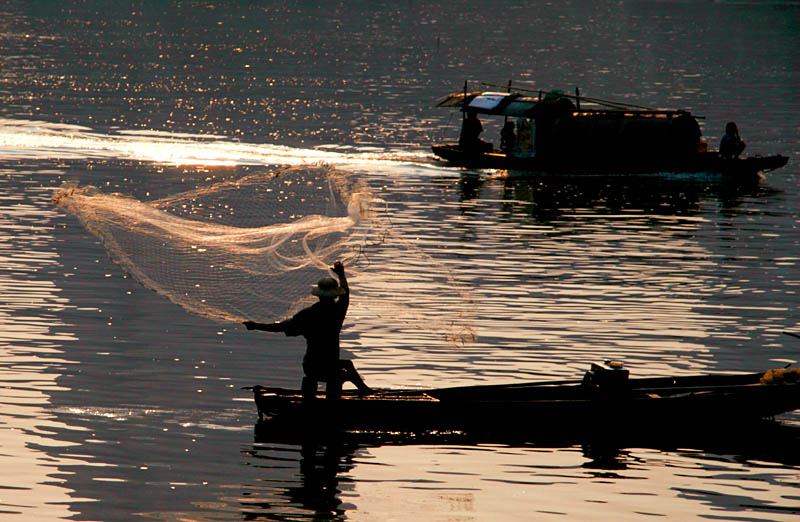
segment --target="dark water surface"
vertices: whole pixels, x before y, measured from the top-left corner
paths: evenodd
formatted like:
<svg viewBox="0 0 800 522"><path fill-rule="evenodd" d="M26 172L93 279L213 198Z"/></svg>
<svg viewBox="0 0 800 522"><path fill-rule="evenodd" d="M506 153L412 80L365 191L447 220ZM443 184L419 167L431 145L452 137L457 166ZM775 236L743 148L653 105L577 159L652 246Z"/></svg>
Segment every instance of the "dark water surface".
<svg viewBox="0 0 800 522"><path fill-rule="evenodd" d="M107 256L103 245L74 218L53 207L50 196L66 180L131 195L161 194L286 165L331 164L362 179L385 204L393 235L369 260L378 271L403 261L423 307L442 307L439 295L425 284L444 271L469 292L473 341L458 347L429 332L375 319L367 297L384 290L377 281L354 279L354 298L342 344L371 385L422 387L578 377L592 360L619 359L637 376L758 370L798 362L800 341L781 332L798 331L800 294L800 197L797 192L800 157L800 4L796 2L341 2L67 2L0 1L0 477L0 513L4 520L510 520L628 520L649 519L794 520L800 512L800 455L797 444L777 448L771 435L692 442L690 436L669 448L469 444L300 447L256 438L254 407L241 386L259 383L293 387L299 380L303 344L285 337L247 334L238 324L223 324L190 314L131 279ZM503 83L523 84L661 107L685 108L700 116L705 138L715 147L728 120L736 120L751 154L786 154L790 165L748 185L732 186L719 179L670 176L577 179L509 178L502 172L457 170L431 160L430 142L455 136L460 116L432 107L439 96L480 81ZM788 427L800 431L800 413L783 416Z"/></svg>

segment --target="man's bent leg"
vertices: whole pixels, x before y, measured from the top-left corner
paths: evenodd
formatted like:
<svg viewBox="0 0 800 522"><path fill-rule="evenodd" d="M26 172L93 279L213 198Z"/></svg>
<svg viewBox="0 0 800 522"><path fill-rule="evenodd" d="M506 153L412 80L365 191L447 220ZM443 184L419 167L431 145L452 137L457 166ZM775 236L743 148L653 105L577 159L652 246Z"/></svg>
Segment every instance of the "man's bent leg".
<svg viewBox="0 0 800 522"><path fill-rule="evenodd" d="M371 388L365 383L355 368L354 363L350 360L340 360L342 375L342 382L352 382L358 389L361 394L367 394L372 392Z"/></svg>

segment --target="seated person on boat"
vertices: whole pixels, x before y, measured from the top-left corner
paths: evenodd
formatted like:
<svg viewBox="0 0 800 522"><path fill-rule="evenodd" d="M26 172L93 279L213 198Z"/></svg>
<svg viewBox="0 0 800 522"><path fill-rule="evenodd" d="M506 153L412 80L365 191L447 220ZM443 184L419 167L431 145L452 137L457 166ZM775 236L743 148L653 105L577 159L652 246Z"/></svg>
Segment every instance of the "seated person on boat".
<svg viewBox="0 0 800 522"><path fill-rule="evenodd" d="M740 137L738 131L737 125L733 122L727 122L725 133L721 140L719 148L720 156L724 159L733 159L738 157L745 148L747 146Z"/></svg>
<svg viewBox="0 0 800 522"><path fill-rule="evenodd" d="M467 110L466 117L463 121L459 142L460 147L470 152L481 153L493 151L493 145L480 139L479 136L483 131L483 127L474 110Z"/></svg>
<svg viewBox="0 0 800 522"><path fill-rule="evenodd" d="M501 131L501 136L500 147L501 151L507 155L511 155L514 150L516 144L515 125L513 121L506 121Z"/></svg>

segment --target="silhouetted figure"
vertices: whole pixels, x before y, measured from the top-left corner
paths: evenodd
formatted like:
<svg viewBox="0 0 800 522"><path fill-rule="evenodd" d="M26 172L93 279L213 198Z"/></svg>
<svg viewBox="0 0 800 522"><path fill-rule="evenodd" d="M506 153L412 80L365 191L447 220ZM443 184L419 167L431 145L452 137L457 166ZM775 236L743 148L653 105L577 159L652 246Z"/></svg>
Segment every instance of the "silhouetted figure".
<svg viewBox="0 0 800 522"><path fill-rule="evenodd" d="M303 361L303 368L305 375L302 381L302 391L304 399L315 398L319 382L326 382L326 398L335 399L340 397L343 382L352 382L363 395L372 391L358 374L351 360L340 360L339 355L339 335L349 304L349 288L342 263L337 261L332 268L339 278L339 284L331 277L321 278L311 293L320 299L317 303L300 311L291 318L284 321L267 324L246 321L242 323L250 330L259 330L271 332L283 332L288 336L305 336L307 343L307 349Z"/></svg>
<svg viewBox="0 0 800 522"><path fill-rule="evenodd" d="M475 111L467 111L467 117L463 120L461 132L459 139L459 145L463 148L467 149L472 152L491 152L493 148L492 144L484 141L479 138L480 134L484 131L482 125Z"/></svg>
<svg viewBox="0 0 800 522"><path fill-rule="evenodd" d="M724 159L733 159L738 157L745 148L747 146L740 137L738 131L737 125L733 122L727 123L725 133L720 142L719 151L720 156Z"/></svg>
<svg viewBox="0 0 800 522"><path fill-rule="evenodd" d="M512 152L516 142L515 125L512 121L506 121L500 133L501 138L500 143L500 150L509 156Z"/></svg>

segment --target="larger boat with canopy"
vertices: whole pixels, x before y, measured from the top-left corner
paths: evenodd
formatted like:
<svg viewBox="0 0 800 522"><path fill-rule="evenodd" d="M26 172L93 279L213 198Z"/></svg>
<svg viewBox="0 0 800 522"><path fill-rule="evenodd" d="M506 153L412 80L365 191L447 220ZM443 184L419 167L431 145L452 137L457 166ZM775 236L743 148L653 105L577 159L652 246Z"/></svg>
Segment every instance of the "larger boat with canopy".
<svg viewBox="0 0 800 522"><path fill-rule="evenodd" d="M440 158L460 167L501 169L516 171L569 174L717 173L738 179L747 178L785 166L789 158L781 155L738 157L726 157L716 150L709 150L707 142L703 140L698 118L685 110L666 110L582 96L577 89L574 96L563 92L506 88L507 93L496 90L468 92L466 82L464 91L450 94L438 101L438 107L459 109L464 114L460 141L444 142L433 145L433 153ZM498 147L477 138L482 126L477 121L478 116L504 118L503 139Z"/></svg>

